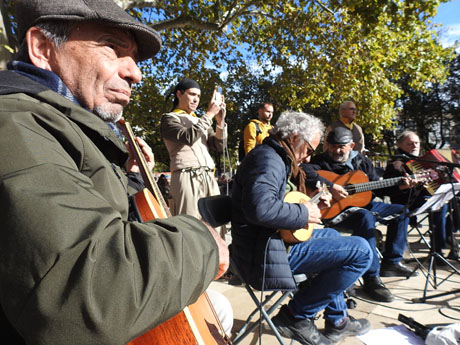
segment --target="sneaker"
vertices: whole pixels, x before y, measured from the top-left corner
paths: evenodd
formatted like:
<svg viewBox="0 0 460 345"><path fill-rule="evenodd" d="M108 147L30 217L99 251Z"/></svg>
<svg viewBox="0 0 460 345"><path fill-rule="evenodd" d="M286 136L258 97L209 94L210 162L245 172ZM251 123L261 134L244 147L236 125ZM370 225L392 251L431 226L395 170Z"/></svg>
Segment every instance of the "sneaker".
<svg viewBox="0 0 460 345"><path fill-rule="evenodd" d="M404 277L417 276L418 272L414 272L409 268L400 262L395 264L382 263L381 265L380 272L380 276L385 277Z"/></svg>
<svg viewBox="0 0 460 345"><path fill-rule="evenodd" d="M346 337L351 336L361 335L367 333L371 327L370 322L366 319L355 319L351 316L348 316L345 320L340 326L335 326L331 321L326 321L325 325L324 334L328 339L335 343L341 340Z"/></svg>
<svg viewBox="0 0 460 345"><path fill-rule="evenodd" d="M380 302L391 302L395 299L389 289L385 287L379 276L375 277L363 277L364 284L363 285L363 290L374 300Z"/></svg>
<svg viewBox="0 0 460 345"><path fill-rule="evenodd" d="M312 320L308 319L295 319L291 314L287 306L288 305L283 305L277 315L272 318L272 321L282 336L295 340L301 344L308 345L332 345L333 343L321 333L317 329Z"/></svg>

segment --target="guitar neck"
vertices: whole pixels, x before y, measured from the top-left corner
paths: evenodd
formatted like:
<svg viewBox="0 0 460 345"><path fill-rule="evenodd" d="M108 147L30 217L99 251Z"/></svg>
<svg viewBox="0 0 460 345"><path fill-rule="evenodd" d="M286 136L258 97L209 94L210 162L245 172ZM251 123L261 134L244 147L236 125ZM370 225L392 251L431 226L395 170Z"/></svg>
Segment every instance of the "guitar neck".
<svg viewBox="0 0 460 345"><path fill-rule="evenodd" d="M349 192L357 193L375 190L394 186L399 184L403 177L394 177L396 178L392 178L375 181L368 182L357 184L349 185L345 186L345 189ZM412 179L415 176L411 176Z"/></svg>
<svg viewBox="0 0 460 345"><path fill-rule="evenodd" d="M139 167L144 183L145 187L150 190L162 208L167 217L171 217L172 216L166 203L156 182L150 172L146 161L141 149L137 143L132 128L129 123L123 120L119 120L119 124L131 147Z"/></svg>

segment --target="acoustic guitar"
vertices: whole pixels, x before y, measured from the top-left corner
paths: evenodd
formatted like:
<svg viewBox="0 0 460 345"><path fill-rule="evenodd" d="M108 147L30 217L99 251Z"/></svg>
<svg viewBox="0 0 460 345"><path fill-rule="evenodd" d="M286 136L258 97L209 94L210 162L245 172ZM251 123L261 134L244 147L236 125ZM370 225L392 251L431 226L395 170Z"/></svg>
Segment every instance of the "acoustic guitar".
<svg viewBox="0 0 460 345"><path fill-rule="evenodd" d="M327 220L333 218L349 207L363 207L369 204L372 199L372 191L375 190L399 185L404 177L398 177L369 182L367 175L362 170L354 170L342 175L339 175L330 171L322 170L318 170L317 173L321 176L336 184L343 186L348 193L347 197L339 201L335 200L331 200L331 207L326 209L321 210L322 218ZM407 177L420 180L427 181L438 178L438 174L433 169L429 169Z"/></svg>
<svg viewBox="0 0 460 345"><path fill-rule="evenodd" d="M285 243L289 244L293 244L303 242L308 240L311 236L313 231L314 225L309 223L306 227L295 230L280 229L279 231L281 236ZM284 198L284 202L291 203L303 203L309 201L316 204L320 201L320 198L322 194L327 192L327 188L324 184L316 195L311 198L303 193L296 191L288 192Z"/></svg>
<svg viewBox="0 0 460 345"><path fill-rule="evenodd" d="M203 293L195 303L186 307L176 315L144 334L129 342L128 345L231 345L232 343L226 334L206 293ZM127 139L131 147L141 172L146 188L136 194L134 198L138 212L143 222L154 219L171 217L171 214L158 186L152 176L149 170L142 151L138 145L131 127L126 121L120 120L117 124Z"/></svg>

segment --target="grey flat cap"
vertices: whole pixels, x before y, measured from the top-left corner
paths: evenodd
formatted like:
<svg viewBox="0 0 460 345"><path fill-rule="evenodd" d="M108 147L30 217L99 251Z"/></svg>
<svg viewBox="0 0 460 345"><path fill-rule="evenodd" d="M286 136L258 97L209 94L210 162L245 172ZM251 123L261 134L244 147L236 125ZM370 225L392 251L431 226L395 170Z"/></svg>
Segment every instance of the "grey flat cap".
<svg viewBox="0 0 460 345"><path fill-rule="evenodd" d="M139 60L142 61L154 56L161 48L161 39L159 35L155 30L140 22L131 16L115 3L111 0L16 0L16 15L18 26L18 35L20 42L24 39L25 34L29 28L41 22L49 20L66 21L93 21L98 23L110 25L125 30L129 30L134 34L138 49Z"/></svg>
<svg viewBox="0 0 460 345"><path fill-rule="evenodd" d="M343 145L348 144L353 141L353 136L351 131L345 128L341 127L336 127L336 128L330 131L326 139L326 141L330 144L334 144Z"/></svg>

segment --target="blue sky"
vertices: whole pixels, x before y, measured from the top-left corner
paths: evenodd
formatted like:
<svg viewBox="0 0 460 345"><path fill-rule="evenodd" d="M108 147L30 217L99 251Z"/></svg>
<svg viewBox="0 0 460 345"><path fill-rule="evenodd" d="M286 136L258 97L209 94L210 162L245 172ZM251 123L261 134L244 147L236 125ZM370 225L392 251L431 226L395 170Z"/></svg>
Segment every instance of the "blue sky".
<svg viewBox="0 0 460 345"><path fill-rule="evenodd" d="M454 0L449 2L441 4L438 8L438 14L434 17L433 22L438 24L442 24L443 28L441 29L440 36L442 44L446 46L451 46L456 40L460 40L460 0ZM457 51L460 52L459 48Z"/></svg>

